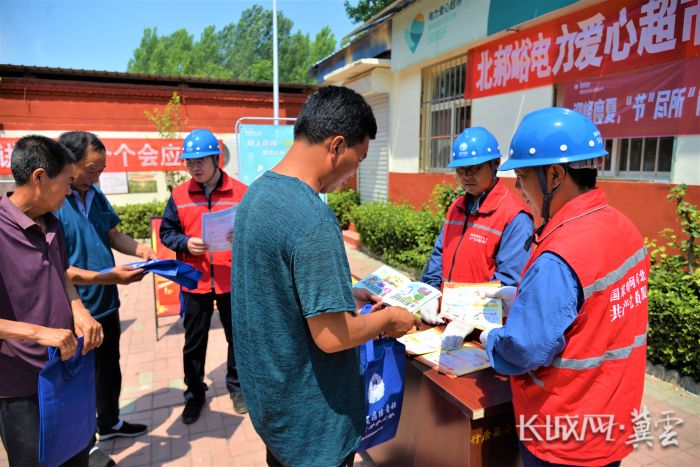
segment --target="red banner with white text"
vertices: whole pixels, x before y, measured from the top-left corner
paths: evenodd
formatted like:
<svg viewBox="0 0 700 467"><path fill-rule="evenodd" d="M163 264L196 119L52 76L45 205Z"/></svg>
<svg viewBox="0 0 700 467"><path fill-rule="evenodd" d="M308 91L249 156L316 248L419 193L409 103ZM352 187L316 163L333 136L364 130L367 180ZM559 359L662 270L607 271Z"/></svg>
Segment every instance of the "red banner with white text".
<svg viewBox="0 0 700 467"><path fill-rule="evenodd" d="M590 118L598 127L605 138L668 136L692 134L700 134L700 58L671 62L626 73L605 77L566 83L564 89L564 106L576 110Z"/></svg>
<svg viewBox="0 0 700 467"><path fill-rule="evenodd" d="M157 139L107 138L101 139L107 150L107 159L106 172L145 172L179 170L185 170L184 164L180 158L182 147L182 139ZM10 161L13 148L19 138L0 138L0 175L10 174ZM219 141L222 148L223 142Z"/></svg>
<svg viewBox="0 0 700 467"><path fill-rule="evenodd" d="M521 31L468 51L465 98L476 98L546 85L558 82L573 81L692 57L700 56L700 0L609 0L569 15Z"/></svg>

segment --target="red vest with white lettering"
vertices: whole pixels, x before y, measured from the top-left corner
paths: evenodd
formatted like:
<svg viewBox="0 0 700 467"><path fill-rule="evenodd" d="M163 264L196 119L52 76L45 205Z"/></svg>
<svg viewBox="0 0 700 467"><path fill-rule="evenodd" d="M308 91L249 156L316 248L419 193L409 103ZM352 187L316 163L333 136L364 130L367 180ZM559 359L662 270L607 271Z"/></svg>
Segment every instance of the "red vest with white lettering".
<svg viewBox="0 0 700 467"><path fill-rule="evenodd" d="M222 178L221 185L212 192L210 202L206 197L201 185L192 179L177 186L172 192L172 197L177 209L178 215L184 234L190 237L202 238L202 215L209 212L223 211L239 204L246 190L247 186L229 176L221 170ZM201 255L193 255L188 252L178 252L176 258L203 272L202 276L195 290L183 288L186 292L195 293L211 293L213 288L216 294L231 292L231 264L232 258L231 249L221 251L208 251Z"/></svg>
<svg viewBox="0 0 700 467"><path fill-rule="evenodd" d="M468 215L466 211L466 195L459 197L450 207L447 213L444 226L442 266L443 282L477 283L490 281L493 277L496 269L495 257L505 228L519 212L528 212L526 205L510 192L501 181L497 180L494 186L483 201L476 212Z"/></svg>
<svg viewBox="0 0 700 467"><path fill-rule="evenodd" d="M536 249L523 274L538 256L547 251L558 255L573 269L583 290L584 302L576 318L565 334L566 346L549 367L541 367L527 374L511 377L514 409L521 439L525 437L524 444L535 456L547 462L588 466L601 466L621 459L632 451L632 445L625 443L633 433L632 412L640 409L644 384L646 353L647 307L647 284L650 262L641 234L631 221L616 209L608 205L603 190L594 189L569 201L553 216L536 242ZM610 421L614 416L614 424L609 433L603 432ZM568 426L573 430L566 441L562 435ZM543 440L538 440L532 430L539 432ZM551 430L548 437L546 429L547 424ZM583 441L575 439L583 434Z"/></svg>

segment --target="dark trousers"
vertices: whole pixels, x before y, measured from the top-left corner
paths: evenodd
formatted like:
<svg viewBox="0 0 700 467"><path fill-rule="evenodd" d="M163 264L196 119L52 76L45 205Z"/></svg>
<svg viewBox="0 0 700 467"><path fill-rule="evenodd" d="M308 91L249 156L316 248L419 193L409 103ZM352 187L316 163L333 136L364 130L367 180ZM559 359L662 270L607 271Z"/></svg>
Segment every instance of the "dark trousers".
<svg viewBox="0 0 700 467"><path fill-rule="evenodd" d="M266 462L269 467L285 467L272 453L266 446ZM350 455L348 455L338 467L353 467L354 463L354 459L356 452L353 451Z"/></svg>
<svg viewBox="0 0 700 467"><path fill-rule="evenodd" d="M227 366L226 385L229 392L240 390L240 385L235 360L233 343L230 293L222 294L209 293L205 294L186 293L182 294L184 311L185 344L183 350L183 359L186 390L185 397L191 396L202 400L205 396L206 387L203 381L208 338L215 299L227 342Z"/></svg>
<svg viewBox="0 0 700 467"><path fill-rule="evenodd" d="M7 453L10 467L40 467L39 456L39 408L37 396L16 398L0 398L0 437ZM88 466L89 449L87 445L86 448L62 465L73 467Z"/></svg>
<svg viewBox="0 0 700 467"><path fill-rule="evenodd" d="M110 428L119 422L119 400L122 383L122 376L120 368L120 349L119 344L121 332L119 310L97 320L103 327L104 339L102 345L95 349L96 377L96 394L97 424L99 432Z"/></svg>
<svg viewBox="0 0 700 467"><path fill-rule="evenodd" d="M522 442L519 442L519 450L523 465L523 467L573 467L566 464L561 464L551 463L540 459L535 456L526 448ZM621 465L621 461L615 461L602 467L618 467Z"/></svg>

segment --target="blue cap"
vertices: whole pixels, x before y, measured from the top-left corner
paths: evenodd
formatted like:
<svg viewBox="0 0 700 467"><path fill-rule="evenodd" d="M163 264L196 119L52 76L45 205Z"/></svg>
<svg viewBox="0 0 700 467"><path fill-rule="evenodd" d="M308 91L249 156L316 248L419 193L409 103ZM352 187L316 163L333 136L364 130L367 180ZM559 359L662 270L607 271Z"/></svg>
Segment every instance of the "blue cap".
<svg viewBox="0 0 700 467"><path fill-rule="evenodd" d="M594 159L608 155L600 131L590 120L583 115L570 109L554 107L534 111L524 116L511 141L508 160L499 167L500 171L529 167L557 164L565 164L573 162Z"/></svg>
<svg viewBox="0 0 700 467"><path fill-rule="evenodd" d="M449 168L453 168L477 165L487 161L497 159L501 157L500 150L497 140L489 131L482 127L465 128L461 134L457 136L452 146L452 157L451 161L448 165Z"/></svg>
<svg viewBox="0 0 700 467"><path fill-rule="evenodd" d="M187 135L183 142L183 146L182 150L181 159L188 159L203 158L209 156L221 154L220 144L212 132L206 129L195 129Z"/></svg>

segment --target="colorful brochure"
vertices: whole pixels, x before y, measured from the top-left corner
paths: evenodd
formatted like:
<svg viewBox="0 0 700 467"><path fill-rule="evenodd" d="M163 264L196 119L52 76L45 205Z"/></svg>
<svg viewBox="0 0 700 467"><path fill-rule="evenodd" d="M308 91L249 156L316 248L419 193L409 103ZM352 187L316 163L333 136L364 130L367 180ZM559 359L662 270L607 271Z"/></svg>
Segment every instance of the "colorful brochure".
<svg viewBox="0 0 700 467"><path fill-rule="evenodd" d="M415 359L437 370L442 373L455 376L460 376L480 370L491 366L489 360L487 353L480 345L472 342L466 342L461 348L448 350L442 350L430 353L420 355Z"/></svg>
<svg viewBox="0 0 700 467"><path fill-rule="evenodd" d="M441 350L441 345L442 331L439 329L434 327L427 330L404 335L403 337L396 339L405 345L406 351L409 355L420 355Z"/></svg>
<svg viewBox="0 0 700 467"><path fill-rule="evenodd" d="M490 298L486 296L486 291L494 291L502 286L498 280L493 282L465 284L466 283L447 282L443 284L443 292L441 307L441 313L446 318L463 322L482 330L489 328L502 326L502 301L498 298Z"/></svg>
<svg viewBox="0 0 700 467"><path fill-rule="evenodd" d="M367 289L369 291L382 297L384 303L394 306L401 306L406 308L409 312L414 313L418 311L423 305L433 299L440 297L441 293L439 290L427 284L412 281L406 276L393 269L388 266L384 265L355 284L354 287Z"/></svg>

